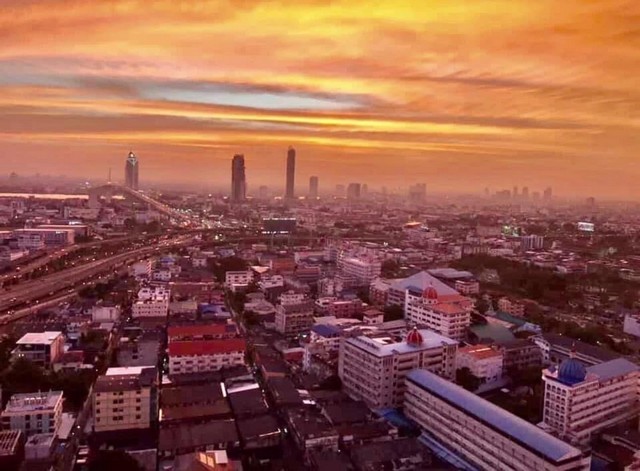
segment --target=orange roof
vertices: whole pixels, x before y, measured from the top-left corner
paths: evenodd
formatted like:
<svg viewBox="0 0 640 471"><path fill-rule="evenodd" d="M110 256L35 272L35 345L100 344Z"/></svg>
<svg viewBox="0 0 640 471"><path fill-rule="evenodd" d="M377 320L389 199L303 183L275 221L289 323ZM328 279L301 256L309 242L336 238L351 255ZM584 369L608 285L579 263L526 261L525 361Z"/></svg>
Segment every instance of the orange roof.
<svg viewBox="0 0 640 471"><path fill-rule="evenodd" d="M168 348L170 356L187 356L210 355L229 353L240 351L245 351L246 347L246 343L244 339L234 339L205 340L189 341L178 341L170 342Z"/></svg>
<svg viewBox="0 0 640 471"><path fill-rule="evenodd" d="M497 357L501 357L502 354L488 345L478 344L480 345L468 346L458 349L458 354L467 354L477 359L485 359Z"/></svg>

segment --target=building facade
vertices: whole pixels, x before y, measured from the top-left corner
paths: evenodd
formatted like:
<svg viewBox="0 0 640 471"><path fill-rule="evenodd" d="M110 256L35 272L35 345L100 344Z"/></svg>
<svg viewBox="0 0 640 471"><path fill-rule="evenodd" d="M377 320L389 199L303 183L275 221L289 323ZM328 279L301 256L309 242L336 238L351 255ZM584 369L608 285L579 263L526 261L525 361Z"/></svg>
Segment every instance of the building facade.
<svg viewBox="0 0 640 471"><path fill-rule="evenodd" d="M287 303L276 306L275 319L275 325L276 331L286 336L291 337L308 332L313 324L314 318L314 305L312 301L303 301L298 303Z"/></svg>
<svg viewBox="0 0 640 471"><path fill-rule="evenodd" d="M155 287L144 287L139 290L137 300L132 306L132 316L135 318L154 318L167 317L168 313L170 298L170 291L162 286L157 286Z"/></svg>
<svg viewBox="0 0 640 471"><path fill-rule="evenodd" d="M232 203L243 203L246 199L246 176L244 155L240 154L235 154L232 160L232 172L231 193L231 197L230 199Z"/></svg>
<svg viewBox="0 0 640 471"><path fill-rule="evenodd" d="M22 431L27 437L36 434L57 434L61 425L62 417L63 394L61 390L45 392L18 394L14 394L10 399L0 417L3 429L18 430Z"/></svg>
<svg viewBox="0 0 640 471"><path fill-rule="evenodd" d="M28 333L18 340L12 354L13 359L23 358L35 364L44 368L50 368L60 357L63 353L64 349L64 335L58 331L44 331L46 332Z"/></svg>
<svg viewBox="0 0 640 471"><path fill-rule="evenodd" d="M590 469L590 456L533 425L472 393L426 370L415 370L407 376L404 409L406 415L420 426L424 432L421 440L431 449L443 454L459 469L477 469L503 471L555 470L560 471L586 471Z"/></svg>
<svg viewBox="0 0 640 471"><path fill-rule="evenodd" d="M295 198L295 174L296 156L296 152L293 147L289 147L287 152L286 173L286 184L285 199L291 199Z"/></svg>
<svg viewBox="0 0 640 471"><path fill-rule="evenodd" d="M138 159L134 153L130 152L127 157L125 164L125 186L133 190L139 190L139 164Z"/></svg>
<svg viewBox="0 0 640 471"><path fill-rule="evenodd" d="M622 358L586 367L574 357L570 357L561 363L559 367L553 366L543 371L544 391L544 402L543 421L546 426L563 439L580 444L587 444L596 433L606 428L638 417L640 413L640 399L639 390L640 366Z"/></svg>
<svg viewBox="0 0 640 471"><path fill-rule="evenodd" d="M478 345L466 346L458 349L456 360L456 369L468 368L472 374L486 384L496 383L503 379L503 356L501 352L488 345Z"/></svg>
<svg viewBox="0 0 640 471"><path fill-rule="evenodd" d="M309 182L309 197L312 198L318 198L319 194L319 178L316 176L311 176Z"/></svg>
<svg viewBox="0 0 640 471"><path fill-rule="evenodd" d="M387 335L376 337L359 336L343 339L340 346L339 363L339 375L342 381L344 391L354 399L365 401L371 408L398 407L402 405L404 396L406 375L415 368L425 368L451 380L455 374L457 342L428 330L419 330L414 328L404 338Z"/></svg>

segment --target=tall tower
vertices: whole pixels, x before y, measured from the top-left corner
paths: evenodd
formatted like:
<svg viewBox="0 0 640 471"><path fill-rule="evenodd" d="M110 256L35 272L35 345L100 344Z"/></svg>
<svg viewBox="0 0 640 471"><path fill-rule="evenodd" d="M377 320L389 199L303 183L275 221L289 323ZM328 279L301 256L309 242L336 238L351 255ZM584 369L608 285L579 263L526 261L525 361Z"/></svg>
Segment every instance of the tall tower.
<svg viewBox="0 0 640 471"><path fill-rule="evenodd" d="M286 186L285 199L293 199L295 196L295 167L296 153L294 147L289 147L287 154L286 179Z"/></svg>
<svg viewBox="0 0 640 471"><path fill-rule="evenodd" d="M126 187L134 190L138 190L139 186L139 164L138 160L136 156L133 152L130 152L126 160L125 167L125 185Z"/></svg>
<svg viewBox="0 0 640 471"><path fill-rule="evenodd" d="M246 184L245 163L243 154L235 154L232 160L231 194L231 202L238 203L245 201L246 197Z"/></svg>
<svg viewBox="0 0 640 471"><path fill-rule="evenodd" d="M311 176L309 182L309 197L312 198L317 198L319 193L319 178L316 176Z"/></svg>

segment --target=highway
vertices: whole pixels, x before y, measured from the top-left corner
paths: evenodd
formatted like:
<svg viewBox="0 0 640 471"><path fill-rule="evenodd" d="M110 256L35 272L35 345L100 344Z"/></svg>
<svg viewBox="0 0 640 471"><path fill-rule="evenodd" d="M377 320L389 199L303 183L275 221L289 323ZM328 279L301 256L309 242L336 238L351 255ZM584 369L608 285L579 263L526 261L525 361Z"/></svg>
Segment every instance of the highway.
<svg viewBox="0 0 640 471"><path fill-rule="evenodd" d="M187 243L194 237L190 235L184 235L175 238L162 241L156 244L126 252L63 270L59 272L44 276L34 280L23 282L10 289L0 293L0 311L5 314L2 319L3 323L12 322L16 313L12 309L24 307L29 303L45 297L49 297L60 293L64 290L71 290L78 285L98 275L113 271L123 264L135 261L150 255L156 251Z"/></svg>

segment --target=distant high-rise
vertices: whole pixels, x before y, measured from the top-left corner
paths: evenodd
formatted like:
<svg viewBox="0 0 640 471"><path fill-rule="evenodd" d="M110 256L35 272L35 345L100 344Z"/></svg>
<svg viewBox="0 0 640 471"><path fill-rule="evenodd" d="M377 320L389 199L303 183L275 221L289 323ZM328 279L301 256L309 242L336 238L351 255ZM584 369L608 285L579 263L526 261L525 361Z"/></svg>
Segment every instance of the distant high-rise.
<svg viewBox="0 0 640 471"><path fill-rule="evenodd" d="M246 197L246 184L245 163L243 154L237 154L233 156L232 165L232 172L231 195L231 202L237 203L245 201Z"/></svg>
<svg viewBox="0 0 640 471"><path fill-rule="evenodd" d="M424 203L426 199L426 184L422 183L418 183L409 187L409 200L413 203Z"/></svg>
<svg viewBox="0 0 640 471"><path fill-rule="evenodd" d="M262 199L268 199L269 191L268 187L266 185L262 185L259 187L258 194L259 198Z"/></svg>
<svg viewBox="0 0 640 471"><path fill-rule="evenodd" d="M546 200L550 200L552 197L552 189L551 187L547 187L544 191L543 194L543 198Z"/></svg>
<svg viewBox="0 0 640 471"><path fill-rule="evenodd" d="M361 195L361 184L359 183L350 183L347 188L347 198L351 200L359 199Z"/></svg>
<svg viewBox="0 0 640 471"><path fill-rule="evenodd" d="M293 199L295 196L295 167L296 153L294 147L289 147L287 154L286 177L286 190L285 197L288 199Z"/></svg>
<svg viewBox="0 0 640 471"><path fill-rule="evenodd" d="M125 185L126 187L134 190L138 190L139 186L139 164L138 160L136 156L133 152L130 152L126 160L125 167Z"/></svg>
<svg viewBox="0 0 640 471"><path fill-rule="evenodd" d="M515 198L513 199L518 198L518 188L519 187L515 186L513 188L512 197Z"/></svg>
<svg viewBox="0 0 640 471"><path fill-rule="evenodd" d="M525 187L522 188L522 199L527 200L529 199L529 188L525 186Z"/></svg>
<svg viewBox="0 0 640 471"><path fill-rule="evenodd" d="M345 186L342 184L337 184L335 190L337 195L340 196L344 196L345 192Z"/></svg>
<svg viewBox="0 0 640 471"><path fill-rule="evenodd" d="M319 180L317 176L311 176L309 182L309 197L312 198L317 198L319 193Z"/></svg>

